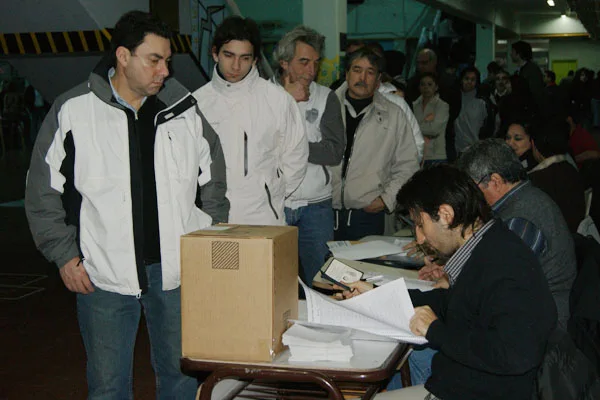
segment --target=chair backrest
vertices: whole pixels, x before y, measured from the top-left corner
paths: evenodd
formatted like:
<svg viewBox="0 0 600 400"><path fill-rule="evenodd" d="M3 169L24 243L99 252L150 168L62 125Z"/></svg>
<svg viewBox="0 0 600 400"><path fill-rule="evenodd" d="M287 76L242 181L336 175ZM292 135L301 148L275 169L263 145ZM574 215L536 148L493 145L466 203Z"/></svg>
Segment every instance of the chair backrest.
<svg viewBox="0 0 600 400"><path fill-rule="evenodd" d="M600 370L600 244L590 237L584 237L580 235L573 235L576 248L576 252L578 273L570 294L570 310L571 316L568 322L568 331L575 344L586 356L599 372Z"/></svg>
<svg viewBox="0 0 600 400"><path fill-rule="evenodd" d="M584 400L600 399L600 379L596 370L587 358L574 344L569 334L561 330L557 329L552 335L548 342L548 346L536 378L532 400L555 400L559 399Z"/></svg>

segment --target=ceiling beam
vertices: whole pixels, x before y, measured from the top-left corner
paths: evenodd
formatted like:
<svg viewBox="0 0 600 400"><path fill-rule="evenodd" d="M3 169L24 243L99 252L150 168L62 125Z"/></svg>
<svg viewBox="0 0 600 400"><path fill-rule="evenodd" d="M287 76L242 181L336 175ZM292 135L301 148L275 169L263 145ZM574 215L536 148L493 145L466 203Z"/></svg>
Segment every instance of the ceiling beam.
<svg viewBox="0 0 600 400"><path fill-rule="evenodd" d="M513 12L508 8L500 6L501 2L497 1L457 0L418 0L422 3L441 10L449 14L461 17L474 22L484 24L492 24L514 33L518 32L518 23Z"/></svg>

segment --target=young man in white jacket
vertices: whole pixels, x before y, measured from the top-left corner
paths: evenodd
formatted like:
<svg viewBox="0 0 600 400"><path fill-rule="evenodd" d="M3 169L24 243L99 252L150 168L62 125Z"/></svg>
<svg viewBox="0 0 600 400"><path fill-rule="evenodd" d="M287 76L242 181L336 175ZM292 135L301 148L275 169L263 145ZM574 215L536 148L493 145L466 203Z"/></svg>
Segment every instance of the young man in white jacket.
<svg viewBox="0 0 600 400"><path fill-rule="evenodd" d="M146 12L132 11L121 17L112 34L111 50L98 64L87 81L59 97L44 121L35 143L26 185L25 208L35 244L49 261L56 263L66 287L77 294L78 319L87 357L88 399L131 398L134 343L143 309L149 333L158 399L194 399L197 381L181 373L179 364L181 355L180 265L179 244L181 235L227 219L228 205L225 195L225 163L217 135L203 117L192 94L174 79L167 80L171 55L169 27ZM202 210L196 205L197 193L202 203Z"/></svg>
<svg viewBox="0 0 600 400"><path fill-rule="evenodd" d="M325 37L314 30L305 26L298 26L289 32L280 40L274 53L274 61L279 64L273 81L285 88L295 98L303 116L309 145L309 162L305 179L300 186L285 202L286 223L299 227L299 237L300 276L307 285L312 286L312 279L322 266L328 252L327 241L333 240L333 220L331 176L330 168L340 163L343 155L346 141L340 104L334 92L314 81L318 71L324 45Z"/></svg>
<svg viewBox="0 0 600 400"><path fill-rule="evenodd" d="M229 223L261 225L285 225L284 202L300 185L305 176L308 160L308 144L305 133L303 119L293 98L280 87L259 77L256 64L260 55L260 34L255 21L234 16L225 19L215 32L212 50L213 57L216 63L211 81L193 93L202 111L219 136L225 156L227 176L227 196L231 204L229 216Z"/></svg>

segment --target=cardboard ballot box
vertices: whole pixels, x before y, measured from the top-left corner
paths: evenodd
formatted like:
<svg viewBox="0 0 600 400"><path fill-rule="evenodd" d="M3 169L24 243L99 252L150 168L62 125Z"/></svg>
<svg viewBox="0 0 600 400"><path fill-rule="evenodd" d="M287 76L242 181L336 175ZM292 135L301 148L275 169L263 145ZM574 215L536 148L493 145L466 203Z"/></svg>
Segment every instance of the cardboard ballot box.
<svg viewBox="0 0 600 400"><path fill-rule="evenodd" d="M287 319L297 319L298 305L298 232L296 227L272 226L219 225L181 236L181 256L182 348L183 356L190 358L233 361L270 361L284 348L280 338L287 327Z"/></svg>

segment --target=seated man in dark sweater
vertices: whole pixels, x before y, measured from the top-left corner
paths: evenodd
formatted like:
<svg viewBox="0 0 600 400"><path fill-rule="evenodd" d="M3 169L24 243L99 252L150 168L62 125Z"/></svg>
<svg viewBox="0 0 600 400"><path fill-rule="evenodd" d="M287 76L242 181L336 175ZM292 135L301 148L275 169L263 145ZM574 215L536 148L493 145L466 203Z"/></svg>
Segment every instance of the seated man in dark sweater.
<svg viewBox="0 0 600 400"><path fill-rule="evenodd" d="M532 129L532 139L533 153L538 165L529 171L529 178L534 185L546 193L559 207L567 223L569 230L575 234L579 225L585 216L585 206L584 183L577 169L567 159L570 127L566 121L550 121Z"/></svg>
<svg viewBox="0 0 600 400"><path fill-rule="evenodd" d="M448 289L439 289L426 292L411 289L410 294L416 309L410 323L411 332L426 338L431 346L439 350L433 358L431 376L424 385L380 394L375 399L511 399L530 399L537 369L543 357L547 340L556 325L556 309L539 263L528 247L500 221L492 219L490 209L474 181L463 172L450 166L437 166L416 173L398 192L398 201L408 210L415 223L417 241L420 245L426 243L443 256L450 257L445 266L451 285ZM352 284L355 290L342 293L346 298L371 290L372 285L365 281Z"/></svg>

